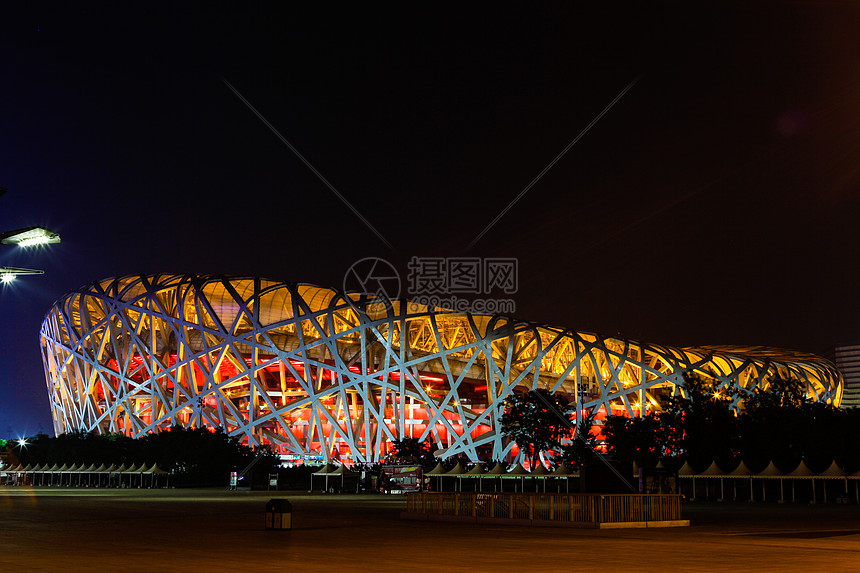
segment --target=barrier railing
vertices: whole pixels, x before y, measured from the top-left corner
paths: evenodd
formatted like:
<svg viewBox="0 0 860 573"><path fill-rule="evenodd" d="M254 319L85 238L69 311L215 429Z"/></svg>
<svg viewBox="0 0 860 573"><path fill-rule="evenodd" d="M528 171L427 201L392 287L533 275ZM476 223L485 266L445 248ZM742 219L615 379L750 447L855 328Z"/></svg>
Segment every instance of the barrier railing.
<svg viewBox="0 0 860 573"><path fill-rule="evenodd" d="M408 493L406 499L406 513L461 518L485 518L531 520L584 523L667 522L681 520L681 496L676 494L589 494L547 493L487 493L469 492L435 493Z"/></svg>

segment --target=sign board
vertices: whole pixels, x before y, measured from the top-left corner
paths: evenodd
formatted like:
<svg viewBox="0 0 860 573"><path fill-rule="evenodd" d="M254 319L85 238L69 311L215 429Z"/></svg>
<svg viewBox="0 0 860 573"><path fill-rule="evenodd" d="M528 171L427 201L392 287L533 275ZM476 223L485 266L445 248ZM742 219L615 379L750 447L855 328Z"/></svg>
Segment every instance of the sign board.
<svg viewBox="0 0 860 573"><path fill-rule="evenodd" d="M380 481L379 485L381 493L387 493L397 494L409 492L417 492L422 490L423 472L421 466L383 466L380 473Z"/></svg>

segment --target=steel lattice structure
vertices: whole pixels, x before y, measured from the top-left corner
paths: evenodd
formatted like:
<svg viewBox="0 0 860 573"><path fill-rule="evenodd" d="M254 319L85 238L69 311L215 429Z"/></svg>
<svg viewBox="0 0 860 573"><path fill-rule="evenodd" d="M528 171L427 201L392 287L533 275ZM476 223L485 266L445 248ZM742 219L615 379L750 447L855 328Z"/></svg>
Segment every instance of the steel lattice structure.
<svg viewBox="0 0 860 573"><path fill-rule="evenodd" d="M841 375L831 363L817 356L758 347L671 348L528 323L504 317L469 314L306 285L276 282L258 278L155 274L108 279L71 292L55 304L42 324L41 345L55 431L119 432L135 437L174 425L221 427L251 444L270 443L284 453L360 462L380 461L393 440L408 437L433 440L444 456L465 454L472 460L510 456L512 446L498 432L504 399L513 392L539 387L564 394L582 411L639 415L659 407L659 397L684 392L684 374L695 373L711 381L715 389L765 387L775 375L803 380L810 398L839 405L842 389Z"/></svg>

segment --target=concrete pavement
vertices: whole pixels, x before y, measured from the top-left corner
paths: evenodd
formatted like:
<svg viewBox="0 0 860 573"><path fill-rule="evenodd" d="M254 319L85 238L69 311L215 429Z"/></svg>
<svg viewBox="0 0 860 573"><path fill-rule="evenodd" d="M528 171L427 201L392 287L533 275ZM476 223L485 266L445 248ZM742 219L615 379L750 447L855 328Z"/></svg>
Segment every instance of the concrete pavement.
<svg viewBox="0 0 860 573"><path fill-rule="evenodd" d="M684 517L692 520L690 528L603 530L403 521L398 516L404 505L403 498L369 495L310 495L291 492L257 492L214 490L103 490L0 487L0 570L53 571L196 571L389 571L571 571L585 568L606 571L792 571L827 568L860 569L860 507L844 505L692 504L685 506ZM264 504L271 497L286 497L294 503L292 531L264 530Z"/></svg>

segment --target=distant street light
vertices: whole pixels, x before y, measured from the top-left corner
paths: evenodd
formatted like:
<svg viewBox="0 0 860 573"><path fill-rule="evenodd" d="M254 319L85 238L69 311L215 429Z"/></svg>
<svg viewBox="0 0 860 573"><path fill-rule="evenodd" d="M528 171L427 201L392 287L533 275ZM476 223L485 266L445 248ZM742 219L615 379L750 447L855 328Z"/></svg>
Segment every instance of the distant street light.
<svg viewBox="0 0 860 573"><path fill-rule="evenodd" d="M12 267L0 266L0 282L7 283L14 281L17 276L24 275L33 275L44 274L44 271L40 270Z"/></svg>
<svg viewBox="0 0 860 573"><path fill-rule="evenodd" d="M58 243L61 241L59 234L46 228L39 226L34 226L0 233L0 244L5 245L15 245L25 248L40 245L44 245ZM0 266L0 283L4 284L12 282L17 276L28 275L45 274L42 270ZM4 188L0 187L0 197L8 190Z"/></svg>

